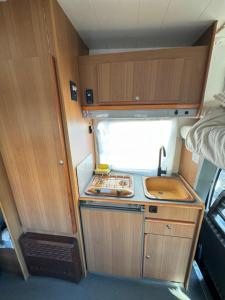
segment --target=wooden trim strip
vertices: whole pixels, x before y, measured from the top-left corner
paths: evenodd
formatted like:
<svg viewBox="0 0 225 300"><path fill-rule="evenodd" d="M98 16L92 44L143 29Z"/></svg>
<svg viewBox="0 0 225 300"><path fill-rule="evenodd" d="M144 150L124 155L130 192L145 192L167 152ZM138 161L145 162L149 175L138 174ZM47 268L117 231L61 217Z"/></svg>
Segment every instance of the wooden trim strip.
<svg viewBox="0 0 225 300"><path fill-rule="evenodd" d="M198 201L198 203L181 203L169 202L171 203L166 202L149 200L133 200L129 199L125 200L110 198L111 199L103 198L98 198L93 196L93 198L82 196L79 199L79 201L94 201L101 202L120 203L127 204L125 203L132 204L136 204L149 206L150 205L165 206L174 207L191 208L199 210L203 209L202 208L202 204Z"/></svg>
<svg viewBox="0 0 225 300"><path fill-rule="evenodd" d="M109 110L149 110L170 109L197 109L201 106L197 103L198 104L191 104L189 103L185 104L181 103L183 104L156 104L142 105L136 104L138 105L118 105L112 106L114 105L91 106L82 106L82 110L90 111Z"/></svg>
<svg viewBox="0 0 225 300"><path fill-rule="evenodd" d="M195 233L193 237L193 240L191 252L189 259L189 260L186 273L184 282L184 286L187 291L189 283L192 267L192 265L194 258L197 246L199 236L202 223L204 215L204 211L203 208L200 212L199 210L198 224L197 222Z"/></svg>
<svg viewBox="0 0 225 300"><path fill-rule="evenodd" d="M170 223L173 224L188 225L186 226L190 225L192 226L196 224L193 222L186 221L182 221L178 220L180 221L165 219L154 219L149 217L145 217L145 222L163 223L166 224Z"/></svg>
<svg viewBox="0 0 225 300"><path fill-rule="evenodd" d="M89 55L85 55L79 56L79 66L90 64L94 64L110 62L134 61L143 60L156 59L160 58L161 59L167 59L177 57L175 58L186 57L191 57L195 52L195 55L202 55L206 51L208 47L204 45L194 45L196 46L178 47L173 47L175 48L170 47L161 49L156 49L139 51L129 52L122 52L102 54Z"/></svg>
<svg viewBox="0 0 225 300"><path fill-rule="evenodd" d="M216 34L217 34L221 31L225 29L225 22L223 22L221 26L216 30Z"/></svg>
<svg viewBox="0 0 225 300"><path fill-rule="evenodd" d="M69 206L70 213L70 217L72 228L72 234L76 234L77 229L75 215L73 200L72 186L72 182L69 170L69 160L68 153L66 150L66 133L64 121L65 121L65 113L63 110L63 96L61 92L60 85L59 67L58 67L56 59L53 57L51 57L51 61L53 66L54 72L53 77L54 75L54 80L57 91L58 97L57 105L56 109L57 111L59 132L61 143L60 142L61 147L61 151L62 151L65 162L64 172L66 180Z"/></svg>
<svg viewBox="0 0 225 300"><path fill-rule="evenodd" d="M164 237L166 236L171 237L177 237L182 239L186 239L193 240L193 237L182 236L173 234L168 235L156 233L151 233L153 232L149 233L144 233L148 235L149 234L150 235Z"/></svg>
<svg viewBox="0 0 225 300"><path fill-rule="evenodd" d="M204 80L202 90L201 97L202 99L201 104L199 108L198 116L200 116L203 106L205 93L207 81L208 76L209 72L210 65L214 44L216 33L218 21L215 21L211 26L210 28L211 32L211 38L209 42L208 49L208 57L206 65Z"/></svg>

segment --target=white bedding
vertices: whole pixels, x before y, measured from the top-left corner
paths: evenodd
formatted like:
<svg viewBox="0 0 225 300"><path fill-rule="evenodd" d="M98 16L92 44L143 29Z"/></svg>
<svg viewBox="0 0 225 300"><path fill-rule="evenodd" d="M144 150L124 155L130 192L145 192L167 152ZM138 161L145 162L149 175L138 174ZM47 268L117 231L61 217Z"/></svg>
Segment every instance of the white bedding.
<svg viewBox="0 0 225 300"><path fill-rule="evenodd" d="M204 118L197 122L189 131L186 138L186 147L192 152L197 153L215 165L220 168L225 169L225 108L220 107L208 112L207 113Z"/></svg>

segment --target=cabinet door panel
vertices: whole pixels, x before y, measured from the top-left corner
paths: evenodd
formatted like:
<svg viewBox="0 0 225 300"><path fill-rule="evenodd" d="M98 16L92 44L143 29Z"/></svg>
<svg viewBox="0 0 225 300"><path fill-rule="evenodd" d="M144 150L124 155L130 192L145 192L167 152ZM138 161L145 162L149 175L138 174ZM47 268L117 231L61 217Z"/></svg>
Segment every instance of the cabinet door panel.
<svg viewBox="0 0 225 300"><path fill-rule="evenodd" d="M180 90L184 63L184 59L161 59L157 60L151 60L131 62L106 63L97 65L98 91L98 103L106 104L127 103L135 104L142 103L174 103L180 100Z"/></svg>
<svg viewBox="0 0 225 300"><path fill-rule="evenodd" d="M142 240L143 226L143 214L134 212L119 211L115 210L95 209L82 207L81 211L84 239L88 271L93 272L102 272L112 274L134 277L141 277L142 251L143 244Z"/></svg>
<svg viewBox="0 0 225 300"><path fill-rule="evenodd" d="M193 58L186 58L185 61L184 66L184 70L182 76L182 81L180 91L180 100L181 98L183 103L197 103L201 102L202 91L203 83L204 85L205 63L204 56L200 58L199 57Z"/></svg>
<svg viewBox="0 0 225 300"><path fill-rule="evenodd" d="M139 62L135 62L134 73L134 95L133 99L139 96L139 103L150 103L154 104L161 103L174 103L179 102L180 98L180 90L184 63L184 59L161 59L157 60L151 60Z"/></svg>
<svg viewBox="0 0 225 300"><path fill-rule="evenodd" d="M145 234L144 272L144 277L173 281L178 282L184 282L186 271L191 249L192 241L191 239L185 238L158 235L150 234Z"/></svg>
<svg viewBox="0 0 225 300"><path fill-rule="evenodd" d="M133 66L134 68L133 62L120 62L116 63L106 63L97 65L97 78L98 92L97 103L112 104L119 102L127 102L132 101L133 81Z"/></svg>
<svg viewBox="0 0 225 300"><path fill-rule="evenodd" d="M157 68L157 61L155 60L149 60L147 61L139 61L134 63L134 71L133 92L133 100L137 102L137 103L150 102L154 99L155 91L155 79Z"/></svg>
<svg viewBox="0 0 225 300"><path fill-rule="evenodd" d="M43 58L36 58L2 61L0 63L0 148L23 227L27 230L34 231L62 234L72 233L69 202L71 198L68 179L67 167L59 107L59 102L53 62L51 57ZM63 165L60 160L64 161Z"/></svg>
<svg viewBox="0 0 225 300"><path fill-rule="evenodd" d="M171 102L172 103L179 102L180 98L180 91L181 81L184 63L184 59L180 58L181 59L167 59L159 60L156 62L156 66L155 81L154 85L155 87L155 91L152 102L158 103L161 102L167 103Z"/></svg>

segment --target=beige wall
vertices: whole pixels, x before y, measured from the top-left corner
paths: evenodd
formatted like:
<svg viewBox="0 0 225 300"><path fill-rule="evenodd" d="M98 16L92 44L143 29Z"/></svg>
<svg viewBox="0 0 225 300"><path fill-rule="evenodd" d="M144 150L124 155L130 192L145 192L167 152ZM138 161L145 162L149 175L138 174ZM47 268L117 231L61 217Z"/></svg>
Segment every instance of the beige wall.
<svg viewBox="0 0 225 300"><path fill-rule="evenodd" d="M216 38L216 39L213 51L212 56L209 72L206 89L204 100L206 102L212 100L214 95L219 93L223 90L224 86L225 74L225 37L220 39Z"/></svg>

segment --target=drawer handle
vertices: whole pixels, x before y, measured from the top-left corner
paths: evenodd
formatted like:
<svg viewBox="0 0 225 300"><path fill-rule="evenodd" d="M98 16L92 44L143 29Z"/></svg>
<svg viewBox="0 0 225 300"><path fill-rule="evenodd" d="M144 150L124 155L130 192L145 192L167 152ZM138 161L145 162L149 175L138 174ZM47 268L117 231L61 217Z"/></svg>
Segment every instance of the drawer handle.
<svg viewBox="0 0 225 300"><path fill-rule="evenodd" d="M146 259L149 259L151 257L148 255L146 255Z"/></svg>
<svg viewBox="0 0 225 300"><path fill-rule="evenodd" d="M168 224L166 225L167 229L172 229L171 225Z"/></svg>

